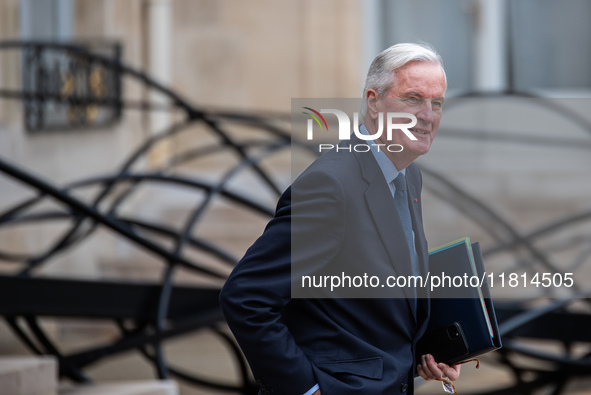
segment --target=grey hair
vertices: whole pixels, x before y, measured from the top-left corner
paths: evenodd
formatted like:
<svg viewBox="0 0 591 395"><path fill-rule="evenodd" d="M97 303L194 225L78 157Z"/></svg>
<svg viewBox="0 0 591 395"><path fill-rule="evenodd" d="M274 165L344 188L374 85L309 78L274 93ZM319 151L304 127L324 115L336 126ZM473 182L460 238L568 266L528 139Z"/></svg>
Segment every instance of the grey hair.
<svg viewBox="0 0 591 395"><path fill-rule="evenodd" d="M395 84L395 71L410 62L415 61L433 62L439 64L443 70L446 86L447 88L447 81L441 56L427 43L422 42L420 43L402 43L394 45L384 50L374 59L369 68L363 91L363 103L361 111L361 118L364 119L367 112L367 104L366 93L368 89L375 89L381 97Z"/></svg>

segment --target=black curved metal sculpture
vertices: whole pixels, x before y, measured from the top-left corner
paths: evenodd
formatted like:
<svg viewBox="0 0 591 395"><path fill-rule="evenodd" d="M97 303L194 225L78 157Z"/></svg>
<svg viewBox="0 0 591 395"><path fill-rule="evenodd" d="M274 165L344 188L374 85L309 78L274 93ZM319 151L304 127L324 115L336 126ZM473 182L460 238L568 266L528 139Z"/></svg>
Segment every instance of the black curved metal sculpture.
<svg viewBox="0 0 591 395"><path fill-rule="evenodd" d="M295 146L315 155L305 143L293 140L286 125L276 117L209 111L197 107L141 72L122 64L119 60L95 54L82 46L51 43L0 41L0 50L22 50L30 57L41 56L48 51L77 62L81 59L88 70L98 66L124 77L133 78L170 99L170 106L150 102L121 99L119 89L112 89L113 95L64 95L51 90L50 73L38 73L36 91L15 91L0 89L0 97L22 100L34 107L49 100L79 107L90 106L148 111L170 111L182 114L182 119L146 141L114 172L76 181L59 188L0 158L0 171L33 189L37 195L0 212L0 227L51 221L69 221L69 225L45 250L33 253L0 252L0 260L14 263L19 270L15 276L0 275L0 301L0 312L18 337L36 354L54 354L59 361L61 375L80 382L89 381L82 369L109 356L131 350L139 350L155 367L160 378L173 376L196 385L243 394L257 393L239 349L220 325L224 322L217 303L218 288L174 285L173 276L181 267L207 278L221 280L238 259L216 242L194 234L210 207L221 198L263 217L273 216L273 207L231 187L232 181L248 170L268 193L278 197L282 189L281 183L261 164L267 159ZM558 395L570 379L591 374L591 353L582 356L571 352L573 341L591 345L591 314L570 312L567 307L579 300L591 301L585 290L577 289L570 297L556 301L551 299L541 307L530 308L527 304L496 302L505 347L496 353L498 362L508 367L516 379L509 387L487 392L509 394L529 393L540 388L551 388ZM98 228L105 228L154 255L164 264L159 283L130 283L39 278L34 273L61 253L89 240ZM453 207L487 232L498 244L483 252L486 257L520 247L527 252L527 265L539 265L547 271L559 272L546 251L536 245L535 240L591 219L591 210L547 225L524 235L488 205L433 169L422 166L427 191ZM168 362L162 344L173 337L211 327L234 354L240 375L239 383L223 382L188 372ZM148 185L177 185L202 194L187 214L181 229L123 214L119 210L134 194L138 187ZM120 331L120 337L112 343L65 355L44 331L37 319L42 316L99 318L113 320ZM157 144L189 130L196 125L203 127L216 142L185 151L172 158L161 168L138 171L141 162ZM215 181L174 172L182 164L219 154L229 155L235 160ZM532 350L521 343L523 339L554 339L565 346L562 354ZM548 370L516 361L515 355L552 363L554 368ZM568 114L591 134L591 124L553 104L540 102L560 114ZM256 138L237 138L228 130L235 125L257 132ZM78 189L94 186L98 191L90 201L79 200L74 194ZM60 210L33 210L49 199L59 202L64 208ZM216 262L213 266L186 253L193 248ZM587 248L571 265L579 267L588 261L591 249ZM577 243L589 243L589 238L582 237ZM476 135L461 135L465 138L480 138ZM166 246L161 239L170 241Z"/></svg>
<svg viewBox="0 0 591 395"><path fill-rule="evenodd" d="M227 188L227 184L241 172L250 169L260 178L262 184L277 195L280 187L260 166L260 161L291 145L289 133L258 117L239 114L207 113L192 106L185 100L140 72L123 65L118 61L91 53L82 46L32 42L0 42L0 49L18 49L42 57L45 50L79 62L82 57L87 68L97 65L134 78L171 99L173 105L166 111L183 111L184 119L144 142L115 173L77 181L59 188L0 159L0 171L37 191L37 196L19 203L0 214L0 226L46 221L69 220L71 224L45 251L29 254L16 254L4 251L0 252L0 259L17 263L21 269L15 277L4 276L0 278L4 300L14 300L0 311L17 335L37 354L49 353L58 357L61 374L75 381L88 381L81 369L107 356L137 348L154 363L161 378L173 375L192 383L222 390L249 393L254 391L249 379L248 370L238 348L226 333L216 328L223 320L217 301L219 290L175 286L172 281L176 268L183 267L207 277L224 280L224 271L185 257L186 249L193 248L215 259L221 266L232 267L238 259L211 241L192 235L194 229L215 199L221 197L248 210L267 216L272 215L274 209ZM100 226L107 228L159 257L165 266L161 283L144 285L33 278L34 272L61 252L88 239ZM212 328L228 345L237 358L242 382L238 385L213 381L168 365L163 352L162 341L201 328ZM147 183L180 185L206 195L188 214L181 232L164 225L122 215L117 211L139 186ZM36 321L42 315L113 318L121 330L121 338L112 344L64 356ZM214 144L202 146L170 159L169 166L145 172L137 172L134 168L157 143L181 133L196 124L204 125L219 141ZM37 84L42 88L35 92L1 90L0 94L6 97L41 103L48 101L66 102L76 106L92 105L140 108L146 110L158 107L152 103L137 101L129 103L117 98L70 95L66 98L44 89L55 85L38 77ZM238 160L215 182L170 173L174 167L221 152L228 152ZM264 138L242 141L236 140L223 129L227 121L266 131ZM73 197L74 190L89 186L101 187L90 203ZM66 210L30 212L47 198L64 204ZM170 239L174 245L169 249L154 240L153 234ZM50 73L37 73L49 79ZM77 295L75 300L70 300L69 295Z"/></svg>

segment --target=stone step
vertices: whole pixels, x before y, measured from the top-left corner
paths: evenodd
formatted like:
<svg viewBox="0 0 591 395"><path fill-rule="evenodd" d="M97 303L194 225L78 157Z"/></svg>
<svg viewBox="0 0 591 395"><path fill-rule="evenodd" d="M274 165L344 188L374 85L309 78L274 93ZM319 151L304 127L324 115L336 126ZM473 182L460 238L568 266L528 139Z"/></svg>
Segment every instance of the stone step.
<svg viewBox="0 0 591 395"><path fill-rule="evenodd" d="M0 357L0 390L2 395L53 395L57 394L57 363L54 357L47 356L41 357Z"/></svg>
<svg viewBox="0 0 591 395"><path fill-rule="evenodd" d="M152 380L148 381L110 382L97 383L90 385L77 385L79 386L63 385L59 387L58 395L178 395L178 390L176 382L168 380Z"/></svg>

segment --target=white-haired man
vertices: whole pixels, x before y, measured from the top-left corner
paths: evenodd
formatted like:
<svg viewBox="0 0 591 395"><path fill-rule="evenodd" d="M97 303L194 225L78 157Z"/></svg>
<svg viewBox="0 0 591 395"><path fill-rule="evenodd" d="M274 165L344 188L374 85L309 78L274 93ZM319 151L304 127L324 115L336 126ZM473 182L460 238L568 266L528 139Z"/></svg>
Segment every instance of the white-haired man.
<svg viewBox="0 0 591 395"><path fill-rule="evenodd" d="M446 87L446 79L440 55L424 44L397 44L377 55L370 67L364 89L364 122L359 131L368 137L364 141L355 136L340 143L341 148L366 142L372 149L367 152L343 149L330 151L318 159L298 177L280 198L275 216L229 277L221 293L221 304L229 325L249 362L261 394L296 395L332 395L412 393L415 372L428 380L446 376L455 381L459 375L459 368L438 363L429 355L422 356L420 365L415 364L415 345L427 327L430 306L428 295L410 288L385 289L388 297L367 297L358 293L351 297L325 298L291 298L292 265L296 260L307 273L364 274L419 276L427 271L428 255L421 214L421 175L413 160L428 152L439 126ZM384 115L393 112L415 115L417 124L409 129L412 138L399 131L383 133ZM393 144L403 146L402 150L379 149ZM409 119L402 117L394 123L407 124Z"/></svg>

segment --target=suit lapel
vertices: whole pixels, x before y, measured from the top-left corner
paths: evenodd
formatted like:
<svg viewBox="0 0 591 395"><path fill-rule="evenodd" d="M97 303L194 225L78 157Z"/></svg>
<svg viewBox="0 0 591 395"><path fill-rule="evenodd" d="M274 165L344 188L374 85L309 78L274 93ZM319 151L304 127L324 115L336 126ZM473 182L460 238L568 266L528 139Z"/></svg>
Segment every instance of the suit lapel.
<svg viewBox="0 0 591 395"><path fill-rule="evenodd" d="M413 229L415 233L415 245L418 255L422 278L425 279L429 270L428 263L428 248L424 232L421 213L420 195L417 191L418 188L416 184L418 177L414 176L414 173L409 166L407 170L407 183L409 204ZM423 288L417 289L418 305L418 315L417 320L420 324L419 332L424 330L428 322L427 318L430 307L429 286Z"/></svg>
<svg viewBox="0 0 591 395"><path fill-rule="evenodd" d="M396 210L394 200L377 162L371 152L355 153L359 162L362 174L367 183L369 184L365 194L365 198L372 218L395 271L397 276L403 276L407 278L412 275L412 273L410 253L400 218ZM413 290L404 286L403 291L409 304L409 308L414 312L414 301L415 296ZM355 138L353 137L352 144L356 144Z"/></svg>
<svg viewBox="0 0 591 395"><path fill-rule="evenodd" d="M420 210L419 196L414 181L415 178L411 176L407 170L408 179L407 180L408 195L411 218L415 235L415 246L417 250L421 272L424 277L428 271L428 250L424 232Z"/></svg>

